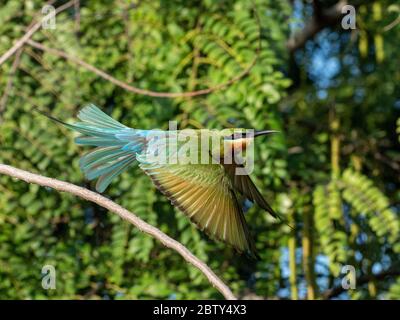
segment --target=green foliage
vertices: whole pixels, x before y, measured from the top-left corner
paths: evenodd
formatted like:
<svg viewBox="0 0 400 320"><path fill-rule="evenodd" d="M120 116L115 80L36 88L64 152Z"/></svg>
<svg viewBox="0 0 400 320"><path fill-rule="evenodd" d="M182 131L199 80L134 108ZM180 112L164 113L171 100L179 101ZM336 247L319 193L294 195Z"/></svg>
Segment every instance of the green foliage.
<svg viewBox="0 0 400 320"><path fill-rule="evenodd" d="M390 208L388 199L373 184L373 182L366 177L350 169L346 169L339 180L334 180L325 186L317 186L313 195L313 201L315 209L315 222L321 244L322 251L330 260L329 266L332 272L335 276L339 275L341 266L345 264L357 249L357 237L367 231L358 226L366 221L373 232L373 236L381 245L386 242L390 243L395 253L399 252L400 226L400 222L394 210ZM346 217L346 213L352 215Z"/></svg>
<svg viewBox="0 0 400 320"><path fill-rule="evenodd" d="M348 238L344 226L344 219L342 209L342 201L338 183L338 181L332 181L326 186L317 186L313 195L313 201L315 209L315 225L319 235L319 239L321 243L321 248L323 252L330 260L329 266L332 272L335 276L339 275L341 266L348 260L349 251Z"/></svg>
<svg viewBox="0 0 400 320"><path fill-rule="evenodd" d="M398 47L399 27L385 28L398 17L389 0L375 1L357 8L357 33L335 28L325 29L303 48L294 53L287 52L286 41L308 17L311 8L308 2L254 0L226 1L101 1L81 1L79 26L72 8L58 15L55 29L42 29L34 34L33 40L66 52L136 87L161 92L184 92L213 87L238 76L257 58L255 65L246 76L225 88L203 96L171 99L155 98L129 92L66 60L25 45L17 70L12 74L13 57L0 66L0 96L4 94L11 78L12 84L4 110L0 111L0 162L91 188L93 184L84 180L77 161L87 150L74 145L74 133L32 112L34 105L69 123L84 104L93 103L125 125L142 129L167 128L169 119L178 121L180 129L240 127L278 130L282 133L256 140L253 179L271 206L284 216L290 215L290 228L253 205L245 214L254 238L262 261L252 261L238 255L222 244L210 240L200 232L160 194L139 168L134 167L112 183L106 192L107 196L179 241L209 265L238 295L255 294L259 296L290 298L289 272L295 272L300 299L306 297L306 284L314 288L317 296L329 287L341 285L341 265L352 264L360 277L398 266L400 249L399 200L400 136ZM196 269L184 262L180 256L100 207L68 195L0 176L0 298L151 299L213 299L222 297ZM0 55L10 48L25 32L44 2L7 0L0 8ZM362 284L353 292L344 293L341 297L355 299L384 297L399 299L399 280L393 275L375 283L376 295L370 289L373 284ZM55 265L57 272L57 290L44 290L41 286L41 268L47 264ZM288 255L288 240L296 244L297 250ZM287 256L297 257L290 271Z"/></svg>
<svg viewBox="0 0 400 320"><path fill-rule="evenodd" d="M344 187L343 196L346 201L353 206L355 210L350 211L354 215L365 215L371 228L374 232L381 243L384 243L384 237L386 236L390 244L394 245L393 249L398 253L400 249L400 222L397 215L389 206L389 201L373 184L369 179L350 170L346 170L343 174L343 181Z"/></svg>
<svg viewBox="0 0 400 320"><path fill-rule="evenodd" d="M396 282L393 284L391 286L389 290L387 295L387 299L389 299L398 300L400 297L400 278L398 278Z"/></svg>

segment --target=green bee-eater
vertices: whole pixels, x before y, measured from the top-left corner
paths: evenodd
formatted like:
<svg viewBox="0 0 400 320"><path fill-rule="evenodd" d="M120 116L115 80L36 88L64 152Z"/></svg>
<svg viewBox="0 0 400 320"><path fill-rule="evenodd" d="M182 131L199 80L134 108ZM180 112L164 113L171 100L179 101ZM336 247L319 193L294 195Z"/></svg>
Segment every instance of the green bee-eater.
<svg viewBox="0 0 400 320"><path fill-rule="evenodd" d="M244 129L206 130L194 130L185 132L185 139L175 139L183 130L168 131L156 130L143 130L130 128L111 118L94 105L90 105L79 111L78 117L81 121L71 125L47 115L52 119L82 134L75 139L77 144L97 147L80 158L80 166L88 180L98 179L95 187L98 192L103 192L111 182L116 177L137 161L141 169L150 177L157 188L199 228L210 236L229 244L241 253L246 253L257 258L255 244L250 235L242 209L241 200L247 199L255 203L276 218L277 215L265 200L252 181L248 174L236 174L236 169L243 168L243 163L238 164L235 156L238 150L245 151L256 137L277 131L249 131ZM186 149L195 153L195 162L179 161L180 153L189 136L193 140ZM228 161L226 155L233 155L233 161ZM192 148L196 143L201 146L197 150ZM164 161L173 159L172 155L177 156L174 161ZM162 151L160 146L166 147L167 151ZM208 143L213 139L218 143ZM163 152L165 156L160 162Z"/></svg>

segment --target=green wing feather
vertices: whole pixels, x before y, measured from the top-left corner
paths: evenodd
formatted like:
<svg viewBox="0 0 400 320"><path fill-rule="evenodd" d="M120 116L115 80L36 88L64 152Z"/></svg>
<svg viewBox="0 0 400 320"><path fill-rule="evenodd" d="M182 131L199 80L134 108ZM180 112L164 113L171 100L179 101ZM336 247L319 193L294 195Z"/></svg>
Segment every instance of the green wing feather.
<svg viewBox="0 0 400 320"><path fill-rule="evenodd" d="M171 165L165 165L157 167L145 164L139 165L151 178L158 189L168 197L170 201L195 223L199 228L213 238L220 240L234 247L237 251L248 253L256 258L257 256L254 243L251 237L242 211L237 199L230 180L222 166L217 164L201 165L203 164Z"/></svg>

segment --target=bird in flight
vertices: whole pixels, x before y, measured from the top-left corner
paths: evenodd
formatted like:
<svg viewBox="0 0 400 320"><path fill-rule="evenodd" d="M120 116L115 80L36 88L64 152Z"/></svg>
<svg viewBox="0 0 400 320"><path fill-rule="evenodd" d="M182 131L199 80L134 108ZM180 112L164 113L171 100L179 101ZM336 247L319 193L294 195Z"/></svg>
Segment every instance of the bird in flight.
<svg viewBox="0 0 400 320"><path fill-rule="evenodd" d="M212 238L219 240L233 247L240 253L244 253L251 257L258 258L254 242L247 225L242 208L242 201L247 199L256 204L276 218L280 218L269 205L245 171L238 174L238 169L245 169L245 165L239 161L238 150L246 152L255 137L277 132L272 130L258 131L251 131L243 129L207 130L190 130L184 133L184 139L177 138L184 130L165 131L161 130L145 130L129 128L115 120L91 104L80 110L77 117L82 121L73 124L69 124L40 111L38 111L53 120L81 134L74 140L77 144L96 147L80 158L80 167L88 180L96 180L96 190L103 193L112 180L135 163L151 178L156 188L160 191L201 230ZM192 151L191 158L187 158L187 150ZM185 161L178 161L183 157Z"/></svg>

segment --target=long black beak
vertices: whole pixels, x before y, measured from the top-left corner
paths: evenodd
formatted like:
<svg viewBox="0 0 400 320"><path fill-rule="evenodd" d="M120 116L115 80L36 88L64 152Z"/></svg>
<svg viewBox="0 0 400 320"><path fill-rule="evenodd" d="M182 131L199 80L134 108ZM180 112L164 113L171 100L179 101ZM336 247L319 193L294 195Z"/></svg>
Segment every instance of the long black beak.
<svg viewBox="0 0 400 320"><path fill-rule="evenodd" d="M255 131L254 136L254 137L270 134L275 133L279 133L279 131L271 130L262 130L260 131Z"/></svg>

